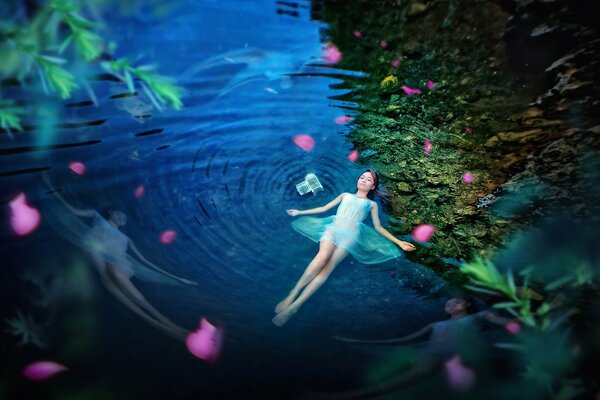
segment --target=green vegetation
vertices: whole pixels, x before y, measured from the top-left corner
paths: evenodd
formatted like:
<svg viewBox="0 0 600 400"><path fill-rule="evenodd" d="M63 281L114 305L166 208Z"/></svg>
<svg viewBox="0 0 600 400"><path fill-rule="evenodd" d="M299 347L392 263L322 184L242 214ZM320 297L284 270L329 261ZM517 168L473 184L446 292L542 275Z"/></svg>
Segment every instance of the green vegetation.
<svg viewBox="0 0 600 400"><path fill-rule="evenodd" d="M159 110L167 103L177 110L182 107L182 88L174 84L172 80L153 71L154 67L149 65L133 66L129 57L113 58L117 45L113 42L108 43L100 36L101 26L81 15L81 3L69 0L49 0L39 5L30 19L24 20L18 17L3 19L0 23L0 57L3 61L0 65L0 78L5 86L17 84L23 87L32 99L37 95L37 87L41 85L44 95L57 95L64 99L70 98L74 91L83 87L87 89L91 97L95 102L95 96L88 82L86 65L97 65L126 84L130 93L134 93L136 84L134 78L139 79L139 84ZM5 131L22 130L22 119L28 111L24 102L9 98L0 98L0 124ZM0 90L0 96L5 97L4 93Z"/></svg>

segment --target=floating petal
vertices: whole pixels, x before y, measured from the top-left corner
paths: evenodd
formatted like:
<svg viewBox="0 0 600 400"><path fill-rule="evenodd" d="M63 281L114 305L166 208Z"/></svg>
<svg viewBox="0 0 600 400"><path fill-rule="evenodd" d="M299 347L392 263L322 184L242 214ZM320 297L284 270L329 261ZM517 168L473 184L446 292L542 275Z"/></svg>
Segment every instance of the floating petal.
<svg viewBox="0 0 600 400"><path fill-rule="evenodd" d="M342 54L335 45L329 45L324 48L323 55L322 54L323 59L329 63L336 63L342 60Z"/></svg>
<svg viewBox="0 0 600 400"><path fill-rule="evenodd" d="M353 121L353 118L346 115L342 115L344 116L339 116L335 118L335 123L341 125L345 124L345 123Z"/></svg>
<svg viewBox="0 0 600 400"><path fill-rule="evenodd" d="M508 322L505 326L505 329L509 332L514 335L517 335L521 330L522 329L520 324L518 322L510 321L512 322Z"/></svg>
<svg viewBox="0 0 600 400"><path fill-rule="evenodd" d="M356 162L358 158L358 152L355 148L354 150L352 150L348 156L349 161L354 162Z"/></svg>
<svg viewBox="0 0 600 400"><path fill-rule="evenodd" d="M186 346L189 352L195 356L201 359L212 362L216 361L221 351L222 343L223 329L216 327L211 324L204 318L202 318L198 330L189 334L186 339Z"/></svg>
<svg viewBox="0 0 600 400"><path fill-rule="evenodd" d="M353 35L357 38L362 38L363 35L362 34L360 31L353 31Z"/></svg>
<svg viewBox="0 0 600 400"><path fill-rule="evenodd" d="M428 79L426 84L428 89L430 90L434 90L434 89L436 85L433 81L429 80Z"/></svg>
<svg viewBox="0 0 600 400"><path fill-rule="evenodd" d="M86 170L86 168L84 164L80 162L71 162L69 165L69 169L74 173L81 176L85 174Z"/></svg>
<svg viewBox="0 0 600 400"><path fill-rule="evenodd" d="M424 154L428 156L430 155L432 147L432 143L428 140L426 138L424 145Z"/></svg>
<svg viewBox="0 0 600 400"><path fill-rule="evenodd" d="M176 237L176 231L172 230L164 230L160 235L160 242L166 245L173 243Z"/></svg>
<svg viewBox="0 0 600 400"><path fill-rule="evenodd" d="M427 224L420 224L415 227L412 232L412 236L416 241L423 242L428 242L431 238L436 229L433 225Z"/></svg>
<svg viewBox="0 0 600 400"><path fill-rule="evenodd" d="M50 361L38 361L30 364L26 366L23 370L23 375L27 378L34 381L39 381L44 380L50 378L58 373L68 370L68 368L60 364Z"/></svg>
<svg viewBox="0 0 600 400"><path fill-rule="evenodd" d="M388 46L388 42L386 40L382 40L381 42L380 40L380 46L384 49L386 49Z"/></svg>
<svg viewBox="0 0 600 400"><path fill-rule="evenodd" d="M474 178L474 177L470 172L466 172L463 176L463 181L465 184L469 184L473 182Z"/></svg>
<svg viewBox="0 0 600 400"><path fill-rule="evenodd" d="M141 199L145 194L145 187L142 185L140 185L136 187L134 191L134 194L137 199Z"/></svg>
<svg viewBox="0 0 600 400"><path fill-rule="evenodd" d="M313 150L315 143L314 139L309 135L305 134L301 134L294 136L292 140L295 144L303 150L309 152Z"/></svg>
<svg viewBox="0 0 600 400"><path fill-rule="evenodd" d="M397 68L400 64L400 60L396 59L393 59L391 62L392 67Z"/></svg>
<svg viewBox="0 0 600 400"><path fill-rule="evenodd" d="M39 225L41 218L40 212L37 209L30 206L26 203L27 200L25 194L21 192L16 198L9 202L9 205L11 210L10 223L15 233L20 236L24 236L33 232Z"/></svg>
<svg viewBox="0 0 600 400"><path fill-rule="evenodd" d="M403 91L409 96L416 94L420 94L423 92L419 89L415 88L411 88L407 86L403 85L402 88Z"/></svg>

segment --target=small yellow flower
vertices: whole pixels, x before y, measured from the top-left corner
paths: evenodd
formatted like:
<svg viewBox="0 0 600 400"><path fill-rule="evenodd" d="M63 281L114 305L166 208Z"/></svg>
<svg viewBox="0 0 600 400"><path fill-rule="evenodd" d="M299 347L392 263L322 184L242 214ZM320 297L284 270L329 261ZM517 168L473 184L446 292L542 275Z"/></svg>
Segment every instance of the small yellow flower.
<svg viewBox="0 0 600 400"><path fill-rule="evenodd" d="M395 76L391 75L389 75L382 80L380 84L381 88L385 88L398 85L398 80Z"/></svg>

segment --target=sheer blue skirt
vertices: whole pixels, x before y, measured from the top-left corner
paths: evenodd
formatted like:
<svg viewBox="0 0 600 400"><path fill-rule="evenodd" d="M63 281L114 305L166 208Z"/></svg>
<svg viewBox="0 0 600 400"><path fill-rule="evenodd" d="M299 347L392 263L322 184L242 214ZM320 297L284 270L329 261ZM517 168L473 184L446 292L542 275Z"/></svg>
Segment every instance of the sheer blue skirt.
<svg viewBox="0 0 600 400"><path fill-rule="evenodd" d="M292 228L301 234L316 242L323 240L328 240L334 243L338 247L345 249L358 261L364 264L378 264L392 259L401 257L402 254L396 245L382 236L373 228L361 222L348 220L337 220L335 215L323 218L304 216L292 221Z"/></svg>

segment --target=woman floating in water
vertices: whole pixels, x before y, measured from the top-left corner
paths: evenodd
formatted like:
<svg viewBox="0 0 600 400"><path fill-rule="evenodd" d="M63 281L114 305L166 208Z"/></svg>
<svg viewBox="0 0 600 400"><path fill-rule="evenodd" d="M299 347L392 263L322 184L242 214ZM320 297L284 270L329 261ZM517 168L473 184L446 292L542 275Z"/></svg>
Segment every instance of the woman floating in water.
<svg viewBox="0 0 600 400"><path fill-rule="evenodd" d="M471 338L470 334L477 331L477 323L481 321L487 321L497 325L505 325L513 320L501 317L489 311L473 313L473 303L469 298L453 297L446 301L444 308L445 312L451 317L447 320L430 323L418 331L404 337L391 339L377 340L354 339L343 337L335 337L343 342L355 343L397 344L404 343L429 335L429 339L418 363L403 373L374 387L341 393L329 397L337 399L349 399L368 398L388 392L403 387L417 379L440 368L443 364L459 357L459 344Z"/></svg>
<svg viewBox="0 0 600 400"><path fill-rule="evenodd" d="M336 266L350 253L360 262L366 264L376 264L401 256L396 245L406 251L415 251L415 245L399 240L380 225L378 206L373 200L378 189L379 178L374 170L368 169L358 178L356 194L343 193L324 206L302 211L291 209L286 212L291 216L322 213L339 204L336 215L324 218L302 217L292 223L294 229L319 244L319 251L308 266L300 279L287 297L275 307L276 316L272 319L275 325L282 326L327 279ZM374 229L362 223L370 210Z"/></svg>
<svg viewBox="0 0 600 400"><path fill-rule="evenodd" d="M144 257L135 246L132 240L119 229L127 223L126 215L122 211L111 210L107 212L107 218L102 217L97 211L91 209L85 210L77 209L65 201L57 192L53 193L73 215L62 213L57 213L58 220L51 222L53 227L67 239L87 252L90 256L99 272L105 286L118 300L153 326L179 340L184 340L188 332L171 321L154 308L131 282L133 276L144 280L163 283L173 283L180 282L188 284L196 284L191 281L177 277L159 268ZM128 246L146 266L127 254ZM81 218L92 218L91 225L82 222ZM153 271L150 267L159 272Z"/></svg>

